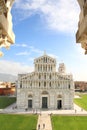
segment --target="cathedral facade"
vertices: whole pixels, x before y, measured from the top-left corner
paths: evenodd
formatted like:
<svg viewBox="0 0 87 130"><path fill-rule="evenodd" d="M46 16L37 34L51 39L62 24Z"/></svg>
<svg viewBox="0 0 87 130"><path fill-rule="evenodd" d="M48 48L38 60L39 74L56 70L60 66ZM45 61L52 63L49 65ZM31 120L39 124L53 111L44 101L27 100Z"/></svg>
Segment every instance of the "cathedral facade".
<svg viewBox="0 0 87 130"><path fill-rule="evenodd" d="M53 58L45 54L44 55L40 57L35 59L34 62L34 71L30 73L24 74L19 74L18 77L17 94L17 108L21 108L36 109L73 109L74 87L74 84L72 75L70 74L66 74L65 70L65 66L64 63L60 63L59 66L58 71L56 71L56 60Z"/></svg>

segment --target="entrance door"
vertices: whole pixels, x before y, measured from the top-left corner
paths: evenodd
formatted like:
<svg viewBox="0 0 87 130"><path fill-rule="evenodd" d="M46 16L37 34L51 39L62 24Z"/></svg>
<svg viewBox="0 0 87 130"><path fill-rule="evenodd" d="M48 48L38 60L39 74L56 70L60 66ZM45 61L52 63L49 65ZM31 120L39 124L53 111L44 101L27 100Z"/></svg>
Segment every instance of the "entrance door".
<svg viewBox="0 0 87 130"><path fill-rule="evenodd" d="M57 108L60 109L62 108L62 100L57 100Z"/></svg>
<svg viewBox="0 0 87 130"><path fill-rule="evenodd" d="M48 98L46 97L42 97L42 108L48 108L47 101L48 103Z"/></svg>
<svg viewBox="0 0 87 130"><path fill-rule="evenodd" d="M29 99L28 102L28 108L32 108L32 99Z"/></svg>

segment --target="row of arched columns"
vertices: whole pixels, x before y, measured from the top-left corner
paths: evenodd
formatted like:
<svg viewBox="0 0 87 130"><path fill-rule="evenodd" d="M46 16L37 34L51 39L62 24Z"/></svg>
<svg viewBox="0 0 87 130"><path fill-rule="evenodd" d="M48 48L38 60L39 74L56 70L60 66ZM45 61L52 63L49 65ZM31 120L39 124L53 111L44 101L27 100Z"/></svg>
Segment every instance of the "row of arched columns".
<svg viewBox="0 0 87 130"><path fill-rule="evenodd" d="M38 72L51 72L49 71L54 72L55 72L56 69L54 64L48 64L50 65L46 64L36 64L35 67L35 71Z"/></svg>
<svg viewBox="0 0 87 130"><path fill-rule="evenodd" d="M20 87L23 88L57 88L66 89L70 89L71 85L70 82L66 81L67 82L61 81L35 81L37 82L33 81L35 82L26 81L22 81L21 83L20 81Z"/></svg>

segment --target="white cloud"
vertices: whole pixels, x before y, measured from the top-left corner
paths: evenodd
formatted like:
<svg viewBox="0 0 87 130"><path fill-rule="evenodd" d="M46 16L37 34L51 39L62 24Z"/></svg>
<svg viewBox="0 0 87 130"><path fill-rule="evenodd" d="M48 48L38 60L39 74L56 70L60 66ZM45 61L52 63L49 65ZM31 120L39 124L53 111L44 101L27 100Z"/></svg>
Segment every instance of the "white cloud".
<svg viewBox="0 0 87 130"><path fill-rule="evenodd" d="M74 80L77 81L75 80L80 81L87 81L87 62L82 60L82 64L77 62L77 63L74 67L72 64L70 68L70 66L65 66L69 68L69 71L67 72L71 72L73 75Z"/></svg>
<svg viewBox="0 0 87 130"><path fill-rule="evenodd" d="M73 74L74 80L85 81L87 81L87 55L84 54L84 49L82 49L80 44L76 44L76 46L74 46L74 49L72 54L68 54L70 55L70 59L69 60L68 58L69 62L67 62L67 66L66 67L68 68L68 72L71 72Z"/></svg>
<svg viewBox="0 0 87 130"><path fill-rule="evenodd" d="M31 52L42 54L44 52L36 48L32 47L31 50Z"/></svg>
<svg viewBox="0 0 87 130"><path fill-rule="evenodd" d="M17 56L24 56L22 55L26 56L31 54L30 53L26 51L22 52L16 53Z"/></svg>
<svg viewBox="0 0 87 130"><path fill-rule="evenodd" d="M34 53L40 54L40 55L44 52L39 49L34 47L35 46L30 46L26 44L15 44L16 47L21 47L27 49L28 49L28 51L24 50L22 51L24 52L19 52L15 54L19 56L25 55L25 56L29 55L33 52Z"/></svg>
<svg viewBox="0 0 87 130"><path fill-rule="evenodd" d="M60 58L56 55L52 54L48 54L49 56L55 58L57 60Z"/></svg>
<svg viewBox="0 0 87 130"><path fill-rule="evenodd" d="M73 31L74 32L76 30L78 22L79 12L79 4L78 6L77 1L73 0L68 0L70 1L64 0L54 0L56 1L52 0L25 0L26 1L20 0L16 0L15 4L15 8L19 10L20 13L21 11L21 19L24 18L24 19L30 16L38 13L38 14L42 16L41 18L43 18L43 19L46 23L49 28L52 29L59 31L65 32L69 32L69 33Z"/></svg>
<svg viewBox="0 0 87 130"><path fill-rule="evenodd" d="M19 73L27 73L33 71L33 67L25 65L22 64L22 63L10 61L2 60L0 60L0 73L4 73L8 74L17 75Z"/></svg>
<svg viewBox="0 0 87 130"><path fill-rule="evenodd" d="M28 47L28 45L23 43L24 44L14 44L14 46L20 47L24 47L24 48Z"/></svg>
<svg viewBox="0 0 87 130"><path fill-rule="evenodd" d="M81 44L77 44L75 47L76 50L79 55L79 57L83 57L81 56L86 57L84 54L85 54L85 50L81 47Z"/></svg>
<svg viewBox="0 0 87 130"><path fill-rule="evenodd" d="M16 62L4 60L0 60L0 73L3 73L17 75L19 73L28 73L33 71L34 70L34 66L32 65L33 66L25 65L25 63ZM80 58L76 57L77 60L78 58L77 62L77 63L76 63L73 65L73 64L68 65L64 64L66 65L66 70L67 68L68 72L73 74L74 80L87 81L87 56L84 55L85 58L81 57L83 58ZM56 55L50 54L47 55L54 57L53 58L59 59ZM34 61L32 60L35 60L31 58L27 60ZM57 65L57 69L58 71L58 67ZM76 61L75 59L74 63ZM58 63L58 60L57 61Z"/></svg>
<svg viewBox="0 0 87 130"><path fill-rule="evenodd" d="M27 60L34 62L34 59L36 58L31 58L31 57Z"/></svg>

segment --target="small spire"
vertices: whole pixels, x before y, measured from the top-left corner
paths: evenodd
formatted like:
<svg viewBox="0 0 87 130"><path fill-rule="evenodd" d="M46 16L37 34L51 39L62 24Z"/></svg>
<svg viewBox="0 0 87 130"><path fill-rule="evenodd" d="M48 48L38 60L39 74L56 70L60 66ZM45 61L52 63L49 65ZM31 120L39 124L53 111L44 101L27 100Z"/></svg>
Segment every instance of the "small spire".
<svg viewBox="0 0 87 130"><path fill-rule="evenodd" d="M44 50L44 55L46 55L46 50Z"/></svg>

